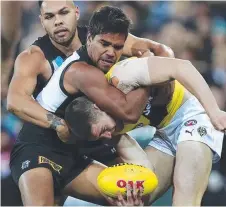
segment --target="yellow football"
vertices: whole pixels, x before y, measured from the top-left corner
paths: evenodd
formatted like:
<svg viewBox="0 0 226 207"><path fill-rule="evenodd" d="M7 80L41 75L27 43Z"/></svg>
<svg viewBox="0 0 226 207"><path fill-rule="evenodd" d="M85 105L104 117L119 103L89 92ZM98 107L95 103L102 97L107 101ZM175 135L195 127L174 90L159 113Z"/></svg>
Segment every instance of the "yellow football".
<svg viewBox="0 0 226 207"><path fill-rule="evenodd" d="M156 188L158 184L158 180L154 172L147 168L142 166L133 164L122 163L105 169L100 173L97 179L97 181L100 191L107 195L111 197L117 197L117 193L120 191L122 195L126 195L126 188L127 184L131 185L136 184L136 188L143 187L143 195L149 194L150 193Z"/></svg>

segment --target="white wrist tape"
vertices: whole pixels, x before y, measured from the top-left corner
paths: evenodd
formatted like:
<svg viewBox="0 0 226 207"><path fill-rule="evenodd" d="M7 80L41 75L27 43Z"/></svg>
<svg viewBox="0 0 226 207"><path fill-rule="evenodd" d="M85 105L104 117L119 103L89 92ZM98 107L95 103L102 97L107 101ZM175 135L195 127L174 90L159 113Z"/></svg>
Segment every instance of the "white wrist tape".
<svg viewBox="0 0 226 207"><path fill-rule="evenodd" d="M113 77L117 79L117 85L114 84L116 87L126 94L132 90L140 86L147 86L151 84L151 81L149 73L148 62L148 57L144 57L146 58L132 58L124 60L120 62L115 65L112 71L111 78L112 79Z"/></svg>

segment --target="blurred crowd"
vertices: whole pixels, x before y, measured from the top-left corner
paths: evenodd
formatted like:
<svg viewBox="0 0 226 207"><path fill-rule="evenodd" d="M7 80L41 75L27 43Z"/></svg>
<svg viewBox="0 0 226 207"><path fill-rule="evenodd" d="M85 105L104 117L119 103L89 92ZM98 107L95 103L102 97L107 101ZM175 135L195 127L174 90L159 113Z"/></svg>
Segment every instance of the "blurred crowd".
<svg viewBox="0 0 226 207"><path fill-rule="evenodd" d="M117 1L102 1L95 2L79 1L75 3L80 7L80 14L79 25L87 25L90 17L93 11L103 5L112 5L120 7L129 16L133 23L131 33L140 37L144 37L166 44L172 48L177 58L188 59L193 63L203 76L209 85L221 109L226 110L226 9L226 2L199 2L177 1L133 1L129 2ZM1 179L5 179L10 175L9 164L10 151L13 143L23 123L16 117L6 111L6 97L9 84L13 69L13 64L17 55L22 51L27 48L40 36L44 35L45 33L39 20L39 7L37 1L27 1L25 2L15 2L15 7L7 7L6 3L2 1L1 48L2 69L1 86ZM226 205L226 178L218 171L218 164L213 169L209 184L207 195L204 199L204 205ZM11 21L12 15L17 15L16 21Z"/></svg>

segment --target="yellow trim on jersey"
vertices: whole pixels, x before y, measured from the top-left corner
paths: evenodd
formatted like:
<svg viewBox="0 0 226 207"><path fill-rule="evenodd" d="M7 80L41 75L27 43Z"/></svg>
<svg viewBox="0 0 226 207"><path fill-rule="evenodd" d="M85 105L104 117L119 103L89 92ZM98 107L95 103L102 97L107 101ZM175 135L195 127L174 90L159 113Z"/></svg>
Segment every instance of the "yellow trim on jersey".
<svg viewBox="0 0 226 207"><path fill-rule="evenodd" d="M146 116L141 115L141 116L137 122L138 123L132 124L125 124L123 130L118 133L119 134L123 134L134 129L138 127L149 125L150 125L150 120L145 117Z"/></svg>
<svg viewBox="0 0 226 207"><path fill-rule="evenodd" d="M167 111L168 113L161 122L157 128L161 128L167 126L172 119L175 114L182 104L184 96L185 89L184 88L178 81L175 81L175 85L173 95L171 100L167 106ZM144 116L142 114L141 116L137 123L135 124L126 124L123 129L123 130L118 133L118 134L122 134L132 130L139 126L142 126L151 125L151 121Z"/></svg>
<svg viewBox="0 0 226 207"><path fill-rule="evenodd" d="M161 122L158 126L158 128L161 128L167 126L175 114L182 104L184 96L185 90L183 86L177 81L175 79L175 86L172 99L167 106L167 111L168 113Z"/></svg>
<svg viewBox="0 0 226 207"><path fill-rule="evenodd" d="M113 65L108 72L108 73L105 74L105 76L108 81L109 82L110 82L113 69L115 65Z"/></svg>

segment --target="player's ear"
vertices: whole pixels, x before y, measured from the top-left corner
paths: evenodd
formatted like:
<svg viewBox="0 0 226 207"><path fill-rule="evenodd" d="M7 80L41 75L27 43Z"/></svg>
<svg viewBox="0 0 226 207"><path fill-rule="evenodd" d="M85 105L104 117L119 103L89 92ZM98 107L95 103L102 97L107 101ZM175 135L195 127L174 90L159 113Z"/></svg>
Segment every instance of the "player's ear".
<svg viewBox="0 0 226 207"><path fill-rule="evenodd" d="M80 16L80 11L78 6L75 7L75 11L77 19L78 21Z"/></svg>
<svg viewBox="0 0 226 207"><path fill-rule="evenodd" d="M92 37L90 33L88 33L87 36L87 45L89 46L93 38Z"/></svg>

